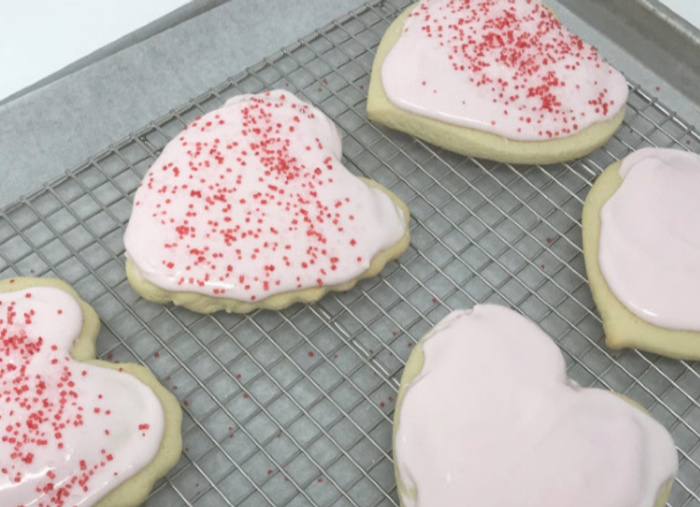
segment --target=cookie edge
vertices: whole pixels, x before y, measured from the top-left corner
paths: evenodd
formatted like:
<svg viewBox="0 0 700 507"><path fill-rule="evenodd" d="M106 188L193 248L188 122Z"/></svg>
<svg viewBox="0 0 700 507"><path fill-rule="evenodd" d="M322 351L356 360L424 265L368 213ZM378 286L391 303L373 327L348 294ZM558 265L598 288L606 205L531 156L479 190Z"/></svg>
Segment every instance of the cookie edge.
<svg viewBox="0 0 700 507"><path fill-rule="evenodd" d="M367 101L367 111L368 119L423 140L434 145L462 155L515 164L546 164L571 161L583 157L604 145L617 131L625 117L626 104L609 120L592 124L576 134L562 138L543 141L522 141L509 139L495 134L466 127L455 126L438 120L399 109L388 100L381 79L381 71L386 57L400 37L404 24L410 13L419 3L414 3L401 13L398 18L391 23L381 40L373 62Z"/></svg>
<svg viewBox="0 0 700 507"><path fill-rule="evenodd" d="M700 332L669 329L657 326L640 318L625 307L615 296L605 280L601 271L598 258L601 223L600 216L601 209L620 187L622 180L619 174L620 160L607 167L596 179L584 202L582 214L582 233L584 260L591 293L602 320L608 346L613 349L634 348L677 359L700 360Z"/></svg>
<svg viewBox="0 0 700 507"><path fill-rule="evenodd" d="M360 280L378 275L387 263L400 257L408 247L410 242L410 212L408 207L398 196L382 185L372 180L362 177L357 177L369 187L379 190L390 198L395 207L402 212L404 220L404 234L396 243L379 252L373 257L367 270L357 277L340 284L318 287L312 287L275 294L255 302L251 302L228 298L223 298L186 291L168 291L142 278L135 264L128 258L126 262L126 274L132 288L144 299L161 304L173 303L195 312L206 314L222 310L231 313L248 313L258 309L282 310L296 303L314 303L330 292L344 292L354 287Z"/></svg>
<svg viewBox="0 0 700 507"><path fill-rule="evenodd" d="M0 293L14 292L34 287L49 287L61 290L72 296L81 308L83 323L79 336L74 340L71 349L71 357L77 361L124 372L133 376L152 390L158 399L163 410L165 423L163 437L157 454L150 463L110 491L96 503L96 507L137 507L147 499L156 481L165 476L179 461L182 449L182 438L181 433L182 411L178 401L146 367L133 363L124 363L116 364L96 359L96 342L100 327L100 319L95 310L81 298L74 288L62 280L51 278L15 277L0 281Z"/></svg>

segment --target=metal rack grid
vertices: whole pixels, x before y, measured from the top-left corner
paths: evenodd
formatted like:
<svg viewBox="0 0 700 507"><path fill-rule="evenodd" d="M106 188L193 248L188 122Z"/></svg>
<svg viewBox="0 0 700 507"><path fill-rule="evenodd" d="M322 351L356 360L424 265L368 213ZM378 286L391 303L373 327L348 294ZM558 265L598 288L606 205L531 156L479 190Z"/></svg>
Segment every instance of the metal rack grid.
<svg viewBox="0 0 700 507"><path fill-rule="evenodd" d="M700 151L700 136L649 93L632 84L625 124L604 148L574 163L545 166L514 166L462 157L366 122L365 98L374 50L388 24L410 2L395 0L369 4L289 47L98 154L73 171L0 212L0 276L57 276L71 283L100 314L103 326L97 346L102 359L144 363L178 396L184 409L184 453L177 467L155 489L146 505L343 505L368 506L397 504L391 450L392 414L401 371L413 343L450 310L488 301L513 306L536 322L558 342L565 354L570 376L583 385L615 389L640 403L670 430L679 449L681 466L669 503L675 507L700 505L700 365L632 351L612 352L604 347L602 328L587 286L581 249L581 207L594 177L613 161L642 146L667 146ZM412 212L410 248L399 260L388 265L380 277L364 281L347 293L330 295L313 305L296 305L282 312L259 311L247 316L220 314L205 317L176 307L163 307L140 300L125 281L122 237L137 184L165 144L190 120L219 106L232 95L278 87L286 88L320 107L343 131L345 163L353 172L378 180L407 202Z"/></svg>

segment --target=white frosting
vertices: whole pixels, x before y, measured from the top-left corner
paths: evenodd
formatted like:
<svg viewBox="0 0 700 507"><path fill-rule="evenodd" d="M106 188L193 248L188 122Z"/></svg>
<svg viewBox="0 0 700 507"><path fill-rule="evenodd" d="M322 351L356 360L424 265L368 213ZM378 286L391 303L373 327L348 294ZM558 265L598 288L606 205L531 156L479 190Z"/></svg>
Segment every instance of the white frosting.
<svg viewBox="0 0 700 507"><path fill-rule="evenodd" d="M70 350L82 327L82 313L79 305L70 295L58 289L46 287L36 287L20 291L0 294L0 437L0 506L90 507L112 489L150 463L158 452L164 429L164 416L161 404L150 389L129 374L78 362L70 358Z"/></svg>
<svg viewBox="0 0 700 507"><path fill-rule="evenodd" d="M599 389L582 388L567 377L563 356L552 340L532 322L511 310L493 305L480 305L469 311L453 312L440 322L421 343L425 356L424 368L409 386L401 405L395 442L395 454L402 483L417 490L417 501L403 497L405 507L476 505L486 507L622 507L653 507L660 485L675 475L678 465L675 447L669 433L649 416L613 394Z"/></svg>
<svg viewBox="0 0 700 507"><path fill-rule="evenodd" d="M246 301L258 301L278 292L342 283L357 277L367 270L374 255L398 242L405 232L404 217L388 196L379 190L370 188L341 164L341 141L335 126L323 113L286 91L276 90L264 94L239 96L228 101L225 106L196 120L168 145L146 175L136 194L134 208L124 239L127 255L135 264L142 277L159 287L172 291L188 291Z"/></svg>
<svg viewBox="0 0 700 507"><path fill-rule="evenodd" d="M486 131L516 140L544 140L572 135L592 124L610 119L621 110L627 100L628 90L624 77L601 58L595 49L567 31L548 9L538 0L423 0L406 21L401 37L385 58L381 72L383 86L388 99L399 108L448 123Z"/></svg>
<svg viewBox="0 0 700 507"><path fill-rule="evenodd" d="M700 331L700 313L696 299L700 280L700 156L682 151L665 149L642 149L623 159L619 172L622 179L622 185L600 210L601 225L599 245L599 265L606 282L617 299L634 314L646 321L665 328Z"/></svg>

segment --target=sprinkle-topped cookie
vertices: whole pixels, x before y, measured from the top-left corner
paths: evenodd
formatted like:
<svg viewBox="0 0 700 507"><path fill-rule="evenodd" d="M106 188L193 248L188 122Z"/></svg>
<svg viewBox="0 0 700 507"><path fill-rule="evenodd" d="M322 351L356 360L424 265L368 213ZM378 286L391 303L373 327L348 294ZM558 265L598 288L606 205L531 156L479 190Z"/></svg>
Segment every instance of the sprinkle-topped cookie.
<svg viewBox="0 0 700 507"><path fill-rule="evenodd" d="M454 124L485 130L515 140L543 140L571 135L594 123L612 118L625 104L628 91L624 78L600 57L596 49L565 29L551 11L538 0L423 0L407 19L401 36L384 61L382 80L387 96L396 106Z"/></svg>
<svg viewBox="0 0 700 507"><path fill-rule="evenodd" d="M158 454L165 435L164 409L155 393L132 374L106 367L98 362L79 362L72 357L72 347L83 331L84 317L80 304L71 294L53 286L29 286L16 291L0 293L0 394L2 398L0 409L0 505L26 505L56 507L88 506L95 504L116 487L152 463ZM96 331L98 324L94 314L84 318ZM94 342L79 346L94 351ZM126 498L121 504L129 504Z"/></svg>
<svg viewBox="0 0 700 507"><path fill-rule="evenodd" d="M571 160L587 154L604 144L623 122L628 89L625 78L604 60L596 49L568 31L540 0L423 0L405 10L388 28L379 45L373 64L366 111L370 119L460 154L513 163L549 163Z"/></svg>
<svg viewBox="0 0 700 507"><path fill-rule="evenodd" d="M126 254L138 277L165 291L194 293L254 304L276 294L312 288L333 287L364 275L377 254L407 241L408 209L387 191L351 175L341 162L341 141L334 125L325 115L288 92L277 90L258 95L244 95L229 100L224 107L191 122L177 138L170 142L145 177L136 194L132 216L125 235Z"/></svg>

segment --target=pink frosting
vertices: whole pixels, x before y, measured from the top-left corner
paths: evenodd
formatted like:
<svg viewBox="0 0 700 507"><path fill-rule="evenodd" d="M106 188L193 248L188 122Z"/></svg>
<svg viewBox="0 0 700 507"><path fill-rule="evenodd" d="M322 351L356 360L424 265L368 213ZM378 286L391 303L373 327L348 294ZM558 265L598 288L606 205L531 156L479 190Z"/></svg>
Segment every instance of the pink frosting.
<svg viewBox="0 0 700 507"><path fill-rule="evenodd" d="M169 144L148 172L136 194L134 207L124 240L128 258L134 262L142 277L158 286L171 291L188 291L246 301L258 301L275 293L341 283L357 277L367 270L373 257L382 250L396 243L405 233L404 216L386 194L367 185L348 171L341 163L341 141L335 126L323 113L288 92L277 90L258 95L243 95L229 100L224 107L197 119Z"/></svg>
<svg viewBox="0 0 700 507"><path fill-rule="evenodd" d="M641 319L664 328L700 331L700 315L697 302L697 294L700 283L700 155L677 150L648 148L637 151L623 159L619 173L622 178L622 185L600 210L601 226L599 246L599 266L608 286L622 304Z"/></svg>
<svg viewBox="0 0 700 507"><path fill-rule="evenodd" d="M382 82L388 99L399 108L448 123L486 131L516 140L544 140L572 135L594 123L608 120L621 110L627 100L628 90L624 77L601 58L595 49L567 31L549 10L539 0L423 0L407 19L401 37L386 57L382 69Z"/></svg>
<svg viewBox="0 0 700 507"><path fill-rule="evenodd" d="M676 450L669 434L658 422L612 393L598 389L582 388L567 377L564 358L555 343L532 322L511 310L496 305L480 305L469 311L456 311L444 318L423 341L425 363L420 373L409 385L401 405L395 442L395 455L402 483L417 490L417 501L402 497L405 507L423 506L550 507L653 507L661 484L675 476L678 466Z"/></svg>
<svg viewBox="0 0 700 507"><path fill-rule="evenodd" d="M68 294L56 288L37 287L25 290L0 294L0 396L0 506L67 507L93 505L112 489L150 463L158 452L164 429L164 416L161 404L151 390L132 376L121 372L74 361L70 356L70 350L82 327L83 319L80 305Z"/></svg>

